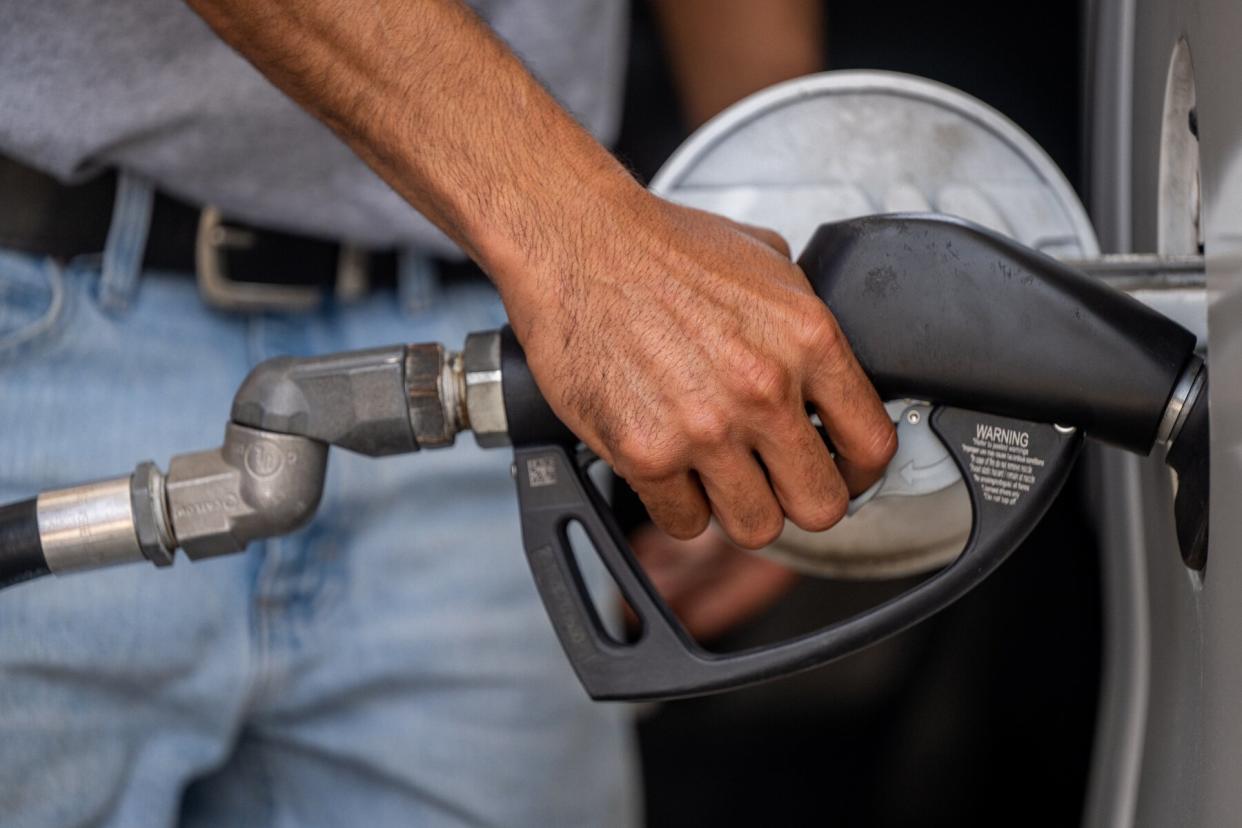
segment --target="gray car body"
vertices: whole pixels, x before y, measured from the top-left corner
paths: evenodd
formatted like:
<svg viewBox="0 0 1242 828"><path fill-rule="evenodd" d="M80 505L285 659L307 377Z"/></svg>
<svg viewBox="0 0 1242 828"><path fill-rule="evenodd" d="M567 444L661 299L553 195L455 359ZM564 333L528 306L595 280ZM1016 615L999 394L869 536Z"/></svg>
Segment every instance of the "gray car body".
<svg viewBox="0 0 1242 828"><path fill-rule="evenodd" d="M1203 242L1208 272L1206 343L1211 376L1212 516L1208 565L1202 577L1181 565L1172 526L1172 478L1156 457L1144 460L1097 448L1090 465L1103 554L1105 620L1104 681L1085 824L1096 826L1222 826L1238 824L1242 808L1242 654L1238 648L1242 622L1242 560L1234 553L1242 537L1242 513L1232 508L1231 495L1242 487L1242 405L1242 389L1232 369L1242 356L1242 106L1238 80L1242 75L1242 4L1234 0L1098 0L1088 8L1090 210L1104 250L1184 252L1161 225L1176 200L1161 183L1162 124L1170 62L1180 39L1188 45L1197 95ZM1182 306L1204 299L1183 296Z"/></svg>

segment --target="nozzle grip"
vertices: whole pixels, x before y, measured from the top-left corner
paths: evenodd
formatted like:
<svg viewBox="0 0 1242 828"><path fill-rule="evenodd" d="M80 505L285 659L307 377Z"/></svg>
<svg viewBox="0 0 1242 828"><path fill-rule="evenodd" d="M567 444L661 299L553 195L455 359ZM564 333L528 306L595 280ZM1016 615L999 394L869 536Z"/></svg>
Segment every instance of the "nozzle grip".
<svg viewBox="0 0 1242 828"><path fill-rule="evenodd" d="M685 631L645 575L603 499L564 443L516 448L515 469L525 550L540 594L559 639L587 692L595 699L663 699L718 692L805 670L851 653L912 626L949 605L988 576L1038 523L1064 482L1081 442L1081 433L963 410L942 408L932 414L932 425L962 470L971 497L974 522L965 550L951 565L895 599L815 633L774 646L723 655L703 650ZM634 642L615 641L597 615L570 546L568 527L578 521L642 625L642 633ZM1030 470L1006 481L1012 467L1026 465Z"/></svg>
<svg viewBox="0 0 1242 828"><path fill-rule="evenodd" d="M512 332L505 331L503 378L525 547L538 589L562 644L589 694L598 699L670 698L724 690L807 669L858 650L921 621L971 590L1002 562L1040 520L1064 482L1085 433L1146 455L1151 449L1170 398L1193 352L1195 336L1146 306L1047 257L976 226L941 216L900 215L863 218L820 227L799 262L819 296L827 303L883 399L920 398L933 404L932 427L956 462L971 498L973 522L966 548L952 564L895 599L818 632L771 647L724 655L704 651L685 632L643 573L607 505L575 459L574 438L554 416L539 393ZM594 611L568 541L568 526L578 521L644 627L637 642L620 642L610 637Z"/></svg>
<svg viewBox="0 0 1242 828"><path fill-rule="evenodd" d="M1151 450L1169 397L1194 350L1195 338L1189 331L1129 296L1014 241L958 219L922 214L865 217L820 226L798 261L820 297L827 303L863 367L884 399L910 397L1032 420L1076 426L1094 437L1145 455Z"/></svg>
<svg viewBox="0 0 1242 828"><path fill-rule="evenodd" d="M867 216L824 225L817 230L798 262L816 291L832 311L862 366L884 399L913 398L1035 421L1058 423L1081 428L1091 436L1145 455L1151 450L1170 395L1195 349L1193 333L1129 296L1003 236L955 218L924 214ZM514 446L574 441L540 394L512 330L502 332L503 387L510 434Z"/></svg>

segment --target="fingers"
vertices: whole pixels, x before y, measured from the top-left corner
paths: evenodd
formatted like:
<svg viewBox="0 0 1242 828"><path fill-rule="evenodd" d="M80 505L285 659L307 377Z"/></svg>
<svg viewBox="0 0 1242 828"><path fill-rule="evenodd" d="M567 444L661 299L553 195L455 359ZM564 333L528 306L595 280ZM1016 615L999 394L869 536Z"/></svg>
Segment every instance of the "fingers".
<svg viewBox="0 0 1242 828"><path fill-rule="evenodd" d="M836 465L816 434L813 447L804 427L783 432L786 439L796 432L795 444L802 455L768 441L768 449L759 448L769 469L779 502L793 522L810 531L824 530L839 520L844 508L840 503L842 488L850 494L859 494L880 478L896 447L896 434L880 400L846 342L830 312L815 299L802 339L807 346L808 379L804 393L817 410L837 450ZM767 228L733 221L738 230L764 243L786 257L790 256L789 244L777 233Z"/></svg>
<svg viewBox="0 0 1242 828"><path fill-rule="evenodd" d="M797 576L788 568L735 548L715 527L691 541L677 541L650 525L637 530L631 539L632 547L652 583L695 640L709 641L766 608L796 581ZM637 619L626 604L627 620L631 628L637 627Z"/></svg>
<svg viewBox="0 0 1242 828"><path fill-rule="evenodd" d="M652 584L669 605L675 607L683 596L700 586L702 581L718 570L715 561L723 546L734 549L717 528L712 527L690 540L675 539L652 524L644 524L635 530L630 539L631 548Z"/></svg>
<svg viewBox="0 0 1242 828"><path fill-rule="evenodd" d="M674 471L655 463L639 464L649 475L628 478L650 511L653 521L675 538L688 539L701 533L713 513L726 534L738 545L751 550L769 544L780 532L786 517L807 531L826 531L844 516L850 496L864 491L881 477L896 448L896 432L884 407L827 309L811 296L815 307L797 333L803 349L805 373L784 391L770 391L783 401L760 406L731 428L707 428L703 423L727 422L726 415L708 416L701 410L680 429L688 433L704 432L684 456L692 467ZM748 377L764 389L783 387L779 371L759 372L740 369L745 360L735 355L728 360L734 367L733 380ZM804 398L816 407L836 450L836 462L802 408Z"/></svg>
<svg viewBox="0 0 1242 828"><path fill-rule="evenodd" d="M793 412L784 428L767 430L760 435L757 447L768 472L772 488L786 516L802 529L809 531L826 531L845 515L849 498L847 487L824 442L808 418L801 412Z"/></svg>
<svg viewBox="0 0 1242 828"><path fill-rule="evenodd" d="M859 494L879 479L896 449L896 432L878 395L851 351L833 316L823 307L823 315L809 338L810 359L804 395L815 406L836 450L836 465L851 494Z"/></svg>
<svg viewBox="0 0 1242 828"><path fill-rule="evenodd" d="M758 549L772 542L778 536L784 525L784 513L759 462L748 452L736 451L723 456L705 458L699 466L702 483L720 526L734 543L746 549Z"/></svg>
<svg viewBox="0 0 1242 828"><path fill-rule="evenodd" d="M807 531L826 531L845 515L850 495L862 493L881 476L896 448L895 430L880 399L846 344L830 312L812 298L818 309L809 322L812 332L800 331L806 366L804 379L795 381L782 403L765 406L732 429L710 429L713 438L697 440L697 447L686 455L693 467L656 477L629 479L649 510L655 523L674 537L686 539L700 534L713 513L726 534L738 545L751 550L769 544L780 532L786 517ZM835 461L803 409L803 398L815 405L837 451ZM759 374L741 370L742 358L732 358L735 379ZM759 379L756 384L777 388L785 383ZM699 420L714 422L722 418L700 414Z"/></svg>
<svg viewBox="0 0 1242 828"><path fill-rule="evenodd" d="M728 559L715 562L716 571L710 579L704 579L699 586L680 595L674 610L685 627L697 641L709 641L767 608L796 582L798 576L787 568L757 556L734 549Z"/></svg>
<svg viewBox="0 0 1242 828"><path fill-rule="evenodd" d="M787 241L777 232L768 228L741 222L729 220L739 231L761 242L779 253L786 258L791 258L791 250Z"/></svg>
<svg viewBox="0 0 1242 828"><path fill-rule="evenodd" d="M647 479L627 478L627 482L643 502L653 522L674 538L688 540L701 534L708 524L711 514L711 510L697 477L692 471L680 471L659 479Z"/></svg>
<svg viewBox="0 0 1242 828"><path fill-rule="evenodd" d="M698 475L692 472L680 473L656 482L637 480L629 481L648 509L654 523L675 538L686 540L701 535L712 513L732 542L746 549L758 549L772 542L780 533L786 516L806 531L824 531L844 516L849 498L846 485L822 439L806 416L796 411L787 428L764 430L756 447L763 461L762 466L752 453L738 449L725 458L703 458L698 465Z"/></svg>

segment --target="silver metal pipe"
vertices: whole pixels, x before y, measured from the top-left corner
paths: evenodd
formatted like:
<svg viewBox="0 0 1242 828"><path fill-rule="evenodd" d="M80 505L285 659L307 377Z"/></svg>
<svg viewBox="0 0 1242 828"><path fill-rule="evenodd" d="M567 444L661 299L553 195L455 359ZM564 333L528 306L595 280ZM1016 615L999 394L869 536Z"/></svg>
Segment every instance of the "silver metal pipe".
<svg viewBox="0 0 1242 828"><path fill-rule="evenodd" d="M42 492L37 499L37 520L41 543L49 569L54 573L58 573L145 560L137 535L131 499L131 478L127 475L73 487Z"/></svg>
<svg viewBox="0 0 1242 828"><path fill-rule="evenodd" d="M1163 256L1156 254L1109 254L1087 259L1063 260L1064 264L1100 279L1115 288L1124 291L1153 290L1206 289L1205 261L1203 255L1189 256Z"/></svg>

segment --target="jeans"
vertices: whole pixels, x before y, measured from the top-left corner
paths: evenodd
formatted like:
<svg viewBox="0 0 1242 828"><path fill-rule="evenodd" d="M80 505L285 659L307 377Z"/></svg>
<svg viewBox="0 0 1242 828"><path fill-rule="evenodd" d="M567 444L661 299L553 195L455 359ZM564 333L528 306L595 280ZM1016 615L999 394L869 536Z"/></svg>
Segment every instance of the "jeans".
<svg viewBox="0 0 1242 828"><path fill-rule="evenodd" d="M145 564L36 580L0 593L0 824L7 826L147 826L628 825L638 818L627 708L590 702L574 678L536 596L522 553L508 451L478 449L467 435L453 449L375 460L333 449L322 506L309 526L293 535L251 545L245 553L157 570ZM192 277L137 270L149 209L125 207L122 187L107 252L61 266L44 259L0 250L0 499L6 502L46 489L124 473L145 458L165 468L171 454L219 445L235 387L256 362L278 354L314 354L390 343L436 340L458 348L466 332L503 324L503 309L487 284L423 285L413 291L424 307L412 315L384 294L302 315L226 315L201 304Z"/></svg>

